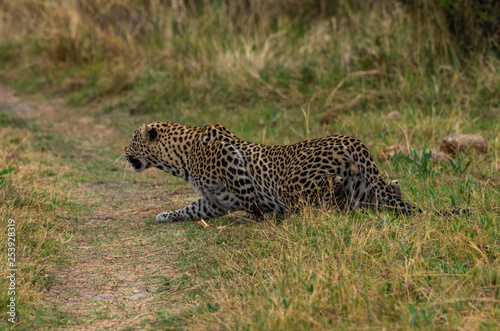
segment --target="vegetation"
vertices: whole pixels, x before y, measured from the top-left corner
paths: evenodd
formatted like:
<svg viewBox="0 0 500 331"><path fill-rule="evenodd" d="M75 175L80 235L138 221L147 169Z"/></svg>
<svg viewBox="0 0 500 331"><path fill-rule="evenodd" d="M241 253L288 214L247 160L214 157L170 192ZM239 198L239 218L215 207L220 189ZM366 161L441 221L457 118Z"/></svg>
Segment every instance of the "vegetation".
<svg viewBox="0 0 500 331"><path fill-rule="evenodd" d="M254 0L233 2L204 0L181 1L21 0L0 3L0 97L0 211L3 225L10 219L16 220L19 269L16 277L20 328L154 328L233 329L430 328L496 329L500 324L500 213L499 209L500 131L500 64L496 34L475 34L465 43L449 21L450 1L403 2L399 1ZM261 222L247 221L242 213L207 221L209 228L193 222L159 225L153 220L158 212L181 207L195 198L187 183L155 171L136 174L126 171L121 152L134 129L146 120L166 120L194 125L221 123L243 139L270 144L282 144L337 133L360 137L375 156L387 145L402 144L413 148L412 156L397 155L388 163L378 163L387 178L400 180L404 197L427 211L424 215L405 217L386 212L357 212L349 215L312 206L286 219L267 218ZM480 133L490 145L488 155L471 151L439 163L425 150L438 148L443 138L452 133ZM437 216L432 210L466 206L476 213L459 217ZM0 254L6 254L6 232L0 233ZM391 120L383 115L397 110L401 117ZM0 289L8 287L2 271ZM490 22L488 7L482 18ZM9 325L3 313L0 325Z"/></svg>

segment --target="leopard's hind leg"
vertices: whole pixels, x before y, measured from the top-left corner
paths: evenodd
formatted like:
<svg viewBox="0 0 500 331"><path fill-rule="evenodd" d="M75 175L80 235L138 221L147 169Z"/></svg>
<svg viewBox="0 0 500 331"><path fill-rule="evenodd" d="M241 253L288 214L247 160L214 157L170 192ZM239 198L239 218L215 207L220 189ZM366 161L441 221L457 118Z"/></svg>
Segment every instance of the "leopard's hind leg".
<svg viewBox="0 0 500 331"><path fill-rule="evenodd" d="M346 206L346 196L345 192L344 179L339 176L331 177L333 176L326 176L323 183L323 193L322 200L325 205L329 208L337 208L343 210Z"/></svg>
<svg viewBox="0 0 500 331"><path fill-rule="evenodd" d="M398 180L393 180L389 182L387 186L392 192L395 195L399 198L401 199L401 197L402 197L400 184Z"/></svg>

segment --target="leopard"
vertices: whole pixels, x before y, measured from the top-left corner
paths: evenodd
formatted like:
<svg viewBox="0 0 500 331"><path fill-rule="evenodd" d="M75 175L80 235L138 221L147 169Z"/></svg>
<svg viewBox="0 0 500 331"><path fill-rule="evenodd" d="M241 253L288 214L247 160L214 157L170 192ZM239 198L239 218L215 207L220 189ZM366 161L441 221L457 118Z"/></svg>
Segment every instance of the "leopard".
<svg viewBox="0 0 500 331"><path fill-rule="evenodd" d="M419 207L402 199L400 183L396 180L388 182L384 179L367 147L358 138L342 135L335 135L299 142L289 145L264 145L240 139L224 126L215 124L197 127L177 123L157 121L142 125L136 129L129 145L124 148L124 156L134 172L141 172L151 168L156 168L187 181L201 197L196 201L178 210L162 212L155 217L158 222L195 221L210 219L242 210L257 218L261 218L266 214L286 216L307 204L320 205L330 208L352 211L359 209L388 209L404 215L423 213ZM450 214L462 213L462 209L449 211Z"/></svg>

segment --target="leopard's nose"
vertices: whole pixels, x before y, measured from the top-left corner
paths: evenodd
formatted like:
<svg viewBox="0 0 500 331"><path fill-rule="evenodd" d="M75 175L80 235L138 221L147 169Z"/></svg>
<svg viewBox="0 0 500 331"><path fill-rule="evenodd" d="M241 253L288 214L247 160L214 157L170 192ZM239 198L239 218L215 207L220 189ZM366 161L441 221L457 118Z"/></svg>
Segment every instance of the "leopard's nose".
<svg viewBox="0 0 500 331"><path fill-rule="evenodd" d="M131 163L133 168L140 169L142 166L142 162L139 160L135 158L128 156L126 157L127 161L127 162Z"/></svg>

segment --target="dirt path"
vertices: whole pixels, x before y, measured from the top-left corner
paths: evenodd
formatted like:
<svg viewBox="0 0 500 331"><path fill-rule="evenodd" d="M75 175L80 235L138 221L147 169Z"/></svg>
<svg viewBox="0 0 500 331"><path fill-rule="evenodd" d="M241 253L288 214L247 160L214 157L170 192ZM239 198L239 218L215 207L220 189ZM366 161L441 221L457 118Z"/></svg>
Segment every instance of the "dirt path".
<svg viewBox="0 0 500 331"><path fill-rule="evenodd" d="M152 218L165 207L165 201L172 205L183 204L181 200L192 199L192 191L184 184L175 185L172 189L158 187L168 181L176 183L174 179L158 172L154 172L136 177L124 170L124 162L113 157L123 148L129 137L116 129L119 115L100 115L91 107L72 109L60 99L47 100L39 96L31 96L26 100L19 97L9 88L0 85L0 104L2 109L15 113L36 123L37 130L48 132L57 137L58 141L74 143L76 147L68 149L66 143L50 145L54 157L67 160L63 163L68 169L58 172L60 179L54 181L53 190L64 195L80 209L75 216L56 221L69 223L67 250L57 258L58 264L46 293L43 306L47 311L47 321L58 319L58 325L70 328L98 329L107 328L130 328L150 327L160 319L166 319L183 308L179 306L180 295L190 287L183 287L179 280L182 276L175 266L175 257L184 238L184 232L181 227L160 227ZM65 174L76 174L74 179L66 178Z"/></svg>
<svg viewBox="0 0 500 331"><path fill-rule="evenodd" d="M47 297L57 310L72 316L74 325L97 328L140 326L144 321L156 313L155 307L159 305L176 307L178 290L169 282L177 277L173 260L176 253L175 242L182 239L183 233L177 230L173 234L166 231L157 231L157 224L143 221L151 217L152 210L158 209L159 198L134 198L132 202L128 197L145 191L138 185L118 194L123 188L121 184L111 183L94 183L79 186L73 194L81 196L77 201L88 206L89 210L83 213L76 222L72 240L66 258L67 260L54 276L54 280ZM85 198L85 191L92 191L92 198Z"/></svg>

